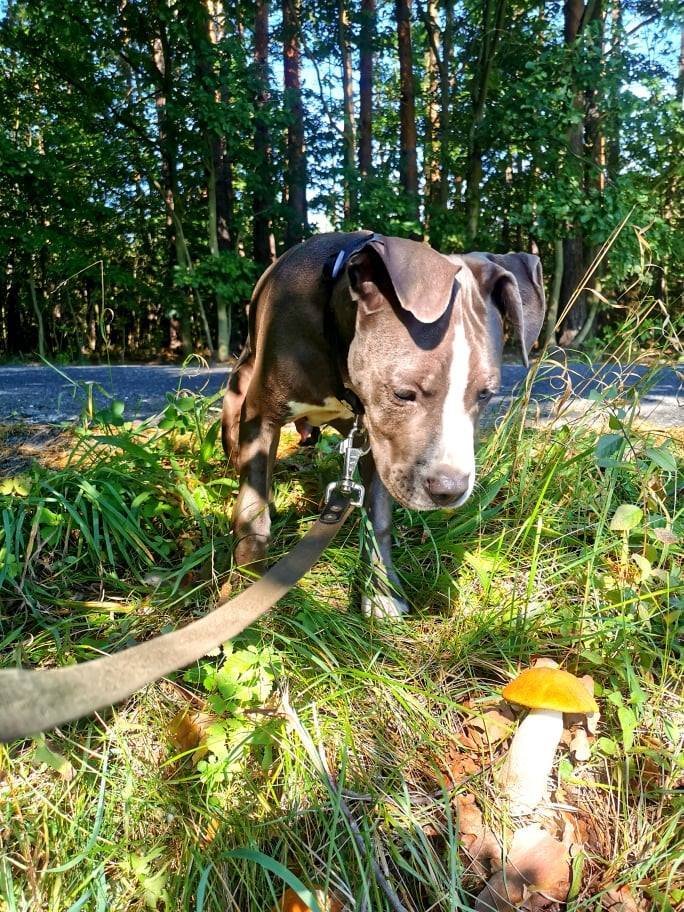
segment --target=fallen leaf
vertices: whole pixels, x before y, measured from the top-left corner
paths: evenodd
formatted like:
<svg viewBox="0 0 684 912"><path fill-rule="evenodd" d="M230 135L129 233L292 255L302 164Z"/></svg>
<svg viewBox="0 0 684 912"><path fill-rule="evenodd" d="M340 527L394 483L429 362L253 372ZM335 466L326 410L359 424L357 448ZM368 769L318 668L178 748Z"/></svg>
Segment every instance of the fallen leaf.
<svg viewBox="0 0 684 912"><path fill-rule="evenodd" d="M598 724L601 718L600 711L595 712L586 714L586 727L589 734L594 735L597 733L598 728Z"/></svg>
<svg viewBox="0 0 684 912"><path fill-rule="evenodd" d="M551 836L536 823L515 831L511 844L507 866L518 872L533 891L542 893L550 898L563 901L567 895L570 883L570 873L569 856L567 847Z"/></svg>
<svg viewBox="0 0 684 912"><path fill-rule="evenodd" d="M468 753L461 751L454 751L447 757L447 772L450 788L459 785L472 776L477 774L481 771L481 767Z"/></svg>
<svg viewBox="0 0 684 912"><path fill-rule="evenodd" d="M491 829L484 824L482 814L475 801L474 795L469 793L457 797L457 806L459 833L461 846L469 857L471 864L470 871L484 877L489 876L492 872L501 868L502 847L499 841Z"/></svg>
<svg viewBox="0 0 684 912"><path fill-rule="evenodd" d="M46 742L44 736L40 736L37 740L37 744L33 759L34 763L38 765L43 764L55 771L64 781L69 782L73 779L74 771L72 764L66 757L50 748Z"/></svg>
<svg viewBox="0 0 684 912"><path fill-rule="evenodd" d="M210 714L184 708L175 715L169 724L169 736L174 747L180 752L196 751L199 747L209 726L213 720Z"/></svg>
<svg viewBox="0 0 684 912"><path fill-rule="evenodd" d="M220 821L216 818L212 818L207 825L201 836L202 843L206 846L210 845L213 841L218 833L220 826Z"/></svg>
<svg viewBox="0 0 684 912"><path fill-rule="evenodd" d="M652 530L653 536L659 541L664 544L675 544L679 541L678 537L671 529L664 527L660 527Z"/></svg>
<svg viewBox="0 0 684 912"><path fill-rule="evenodd" d="M525 898L524 880L513 870L509 871L507 866L506 873L498 872L491 878L477 897L474 907L474 912L509 912L518 908Z"/></svg>
<svg viewBox="0 0 684 912"><path fill-rule="evenodd" d="M514 725L515 718L509 706L504 703L500 707L489 709L480 715L469 720L467 727L470 738L480 747L493 746L507 738L511 735Z"/></svg>
<svg viewBox="0 0 684 912"><path fill-rule="evenodd" d="M475 796L471 793L467 793L463 795L458 795L456 799L457 805L458 825L459 833L479 835L482 831L483 827L482 813L475 802Z"/></svg>
<svg viewBox="0 0 684 912"><path fill-rule="evenodd" d="M627 886L621 886L604 892L601 897L601 905L609 912L641 912L640 907L635 900L630 890Z"/></svg>

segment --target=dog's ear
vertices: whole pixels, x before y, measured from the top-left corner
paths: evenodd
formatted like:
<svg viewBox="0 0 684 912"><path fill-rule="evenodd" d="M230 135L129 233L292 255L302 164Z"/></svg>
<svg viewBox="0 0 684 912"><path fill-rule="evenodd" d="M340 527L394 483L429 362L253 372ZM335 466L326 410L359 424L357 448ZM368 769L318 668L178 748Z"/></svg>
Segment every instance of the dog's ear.
<svg viewBox="0 0 684 912"><path fill-rule="evenodd" d="M526 253L493 254L487 253L472 253L464 256L465 261L475 276L484 299L492 302L512 325L521 345L523 363L528 367L528 354L538 337L542 326L546 309L541 262L537 256Z"/></svg>
<svg viewBox="0 0 684 912"><path fill-rule="evenodd" d="M374 236L367 244L350 256L347 268L351 289L362 305L366 314L377 312L385 305L388 280L402 309L412 314L419 322L428 324L436 322L446 311L453 299L456 288L456 277L461 268L460 264L452 263L425 244L401 238Z"/></svg>

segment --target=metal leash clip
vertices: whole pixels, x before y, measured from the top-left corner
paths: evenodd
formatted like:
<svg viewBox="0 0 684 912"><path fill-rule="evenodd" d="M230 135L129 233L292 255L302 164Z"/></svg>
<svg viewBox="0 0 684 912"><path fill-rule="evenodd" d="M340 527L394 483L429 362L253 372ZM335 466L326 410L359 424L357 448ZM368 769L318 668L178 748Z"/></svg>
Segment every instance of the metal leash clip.
<svg viewBox="0 0 684 912"><path fill-rule="evenodd" d="M349 435L340 442L339 450L343 457L343 465L341 477L338 481L332 482L326 488L325 501L329 502L335 493L339 493L346 498L350 498L349 503L353 506L362 506L365 494L365 488L361 483L354 481L354 475L360 458L370 451L370 445L363 447L354 445L355 437L363 432L358 414Z"/></svg>

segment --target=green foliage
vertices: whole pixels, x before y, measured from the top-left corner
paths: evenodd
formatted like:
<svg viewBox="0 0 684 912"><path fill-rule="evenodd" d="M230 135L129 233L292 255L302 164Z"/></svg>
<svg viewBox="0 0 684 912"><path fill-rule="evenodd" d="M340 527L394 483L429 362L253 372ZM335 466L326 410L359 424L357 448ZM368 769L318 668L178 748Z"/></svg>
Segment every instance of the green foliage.
<svg viewBox="0 0 684 912"><path fill-rule="evenodd" d="M271 696L275 680L282 672L282 659L276 651L268 647L251 645L237 651L230 641L222 645L220 664L213 660L200 663L199 667L185 673L185 680L200 686L209 694L207 702L216 718L207 727L202 743L202 753L208 756L197 761L197 771L208 789L210 802L220 802L220 790L227 780L244 772L244 760L249 754L258 761L264 770L269 770L273 760L274 739L280 724L278 720L260 719L258 714Z"/></svg>
<svg viewBox="0 0 684 912"><path fill-rule="evenodd" d="M234 336L244 333L243 313L257 272L252 256L255 204L270 224L280 253L288 210L286 133L292 116L284 102L276 53L279 16L272 12L270 72L264 92L257 91L253 10L227 5L210 22L206 6L196 0L176 9L170 5L15 1L5 8L0 26L0 260L3 264L0 352L15 356L37 350L39 310L49 353L66 361L101 355L142 359L164 348L175 354L179 319L184 344L207 345L200 301L213 336L224 304L232 311ZM482 77L482 48L490 36L491 4L454 3L448 90L449 126L444 137L440 134L438 76L430 73L429 16L441 47L447 36L447 4L415 5L412 30L419 160L437 160L446 182L445 202L429 197L426 179L421 180L421 223L398 182L400 156L399 89L396 28L390 7L381 7L374 39L373 169L363 177L344 160L338 8L324 0L303 0L301 36L310 222L428 238L439 250L539 248L549 280L554 269L553 242L581 231L587 264L623 218L628 223L600 267L602 301L596 327L605 342L618 334L629 304L621 299L637 283L660 301L674 322L681 315L684 245L680 230L682 115L676 71L677 12L669 2L652 14L633 2L605 6L574 43L563 42L563 11L558 3L540 10L518 1L508 5L486 82L487 100L479 123L475 123L474 104ZM472 141L476 134L481 153L480 216L476 238L469 237L466 197ZM359 65L360 2L348 3L353 68ZM664 314L658 308L641 343L657 347ZM254 159L257 122L266 132L269 161ZM582 129L582 155L569 151L570 128ZM351 212L343 208L345 193L356 202Z"/></svg>
<svg viewBox="0 0 684 912"><path fill-rule="evenodd" d="M216 256L208 257L194 264L192 268L176 267L176 281L179 286L199 289L203 294L216 295L232 305L239 305L250 299L253 287L260 270L257 264L233 251L225 251Z"/></svg>

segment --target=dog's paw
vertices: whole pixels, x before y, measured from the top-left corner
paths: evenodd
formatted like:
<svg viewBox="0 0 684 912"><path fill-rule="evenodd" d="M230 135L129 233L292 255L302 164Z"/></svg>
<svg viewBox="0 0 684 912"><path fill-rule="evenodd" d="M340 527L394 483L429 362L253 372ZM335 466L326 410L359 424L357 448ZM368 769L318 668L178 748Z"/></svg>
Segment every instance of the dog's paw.
<svg viewBox="0 0 684 912"><path fill-rule="evenodd" d="M410 609L408 603L403 599L388 595L383 595L378 593L371 596L363 595L361 603L362 614L367 617L372 617L380 619L397 619L409 613Z"/></svg>
<svg viewBox="0 0 684 912"><path fill-rule="evenodd" d="M234 562L236 567L261 575L265 572L266 554L268 539L266 536L253 535L247 535L240 540L234 550Z"/></svg>

